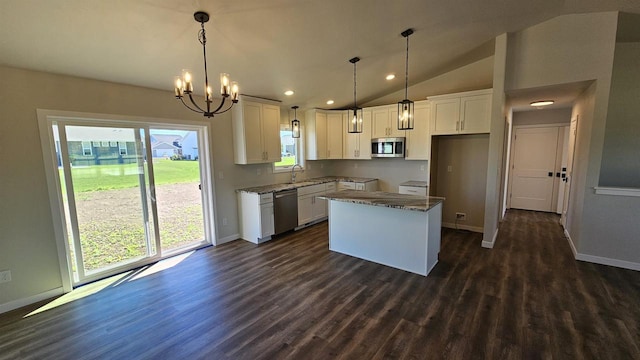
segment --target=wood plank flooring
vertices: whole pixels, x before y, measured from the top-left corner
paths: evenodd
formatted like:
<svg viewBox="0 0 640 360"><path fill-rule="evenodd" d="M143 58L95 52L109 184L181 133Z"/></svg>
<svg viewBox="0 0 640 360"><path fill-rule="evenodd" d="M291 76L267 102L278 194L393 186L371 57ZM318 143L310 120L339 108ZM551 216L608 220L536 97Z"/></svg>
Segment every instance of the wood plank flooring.
<svg viewBox="0 0 640 360"><path fill-rule="evenodd" d="M132 274L91 295L44 312L24 317L39 306L32 306L0 315L0 359L340 359L640 359L640 272L574 261L555 214L510 210L493 250L480 248L481 234L444 229L439 263L427 278L328 251L326 222L257 246L242 240L200 250L172 268L138 279Z"/></svg>

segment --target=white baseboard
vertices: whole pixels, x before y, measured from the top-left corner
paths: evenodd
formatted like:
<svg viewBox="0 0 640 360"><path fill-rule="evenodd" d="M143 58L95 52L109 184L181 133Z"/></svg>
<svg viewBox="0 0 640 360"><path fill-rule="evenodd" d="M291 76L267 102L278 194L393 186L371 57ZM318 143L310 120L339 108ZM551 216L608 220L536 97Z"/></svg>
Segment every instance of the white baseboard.
<svg viewBox="0 0 640 360"><path fill-rule="evenodd" d="M216 245L220 245L229 242L239 239L240 239L240 235L238 234L232 234L232 235L217 239Z"/></svg>
<svg viewBox="0 0 640 360"><path fill-rule="evenodd" d="M4 304L0 304L0 314L14 310L37 302L58 296L64 294L64 291L62 287L60 287L36 295L8 302Z"/></svg>
<svg viewBox="0 0 640 360"><path fill-rule="evenodd" d="M499 229L496 229L491 241L489 241L483 240L481 246L484 248L493 248L495 244L497 237Z"/></svg>
<svg viewBox="0 0 640 360"><path fill-rule="evenodd" d="M483 233L483 228L481 227L458 224L457 229L464 230L466 230L474 232ZM442 227L450 228L452 229L456 229L456 223L448 223L442 222Z"/></svg>
<svg viewBox="0 0 640 360"><path fill-rule="evenodd" d="M567 238L575 259L579 261L591 262L592 263L610 266L633 270L640 271L640 263L632 262L616 259L614 259L586 254L578 253L572 240L569 234L565 228L564 233Z"/></svg>

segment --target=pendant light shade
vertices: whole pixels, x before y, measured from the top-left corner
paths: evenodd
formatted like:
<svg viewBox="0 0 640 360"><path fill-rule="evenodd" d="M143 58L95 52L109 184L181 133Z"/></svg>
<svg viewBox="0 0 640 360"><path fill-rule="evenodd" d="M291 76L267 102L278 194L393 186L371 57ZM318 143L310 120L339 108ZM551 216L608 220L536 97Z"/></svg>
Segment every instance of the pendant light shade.
<svg viewBox="0 0 640 360"><path fill-rule="evenodd" d="M406 57L405 86L405 99L398 103L398 130L412 130L414 127L414 102L408 99L408 69L409 47L409 36L414 33L412 29L407 29L400 34L406 38Z"/></svg>
<svg viewBox="0 0 640 360"><path fill-rule="evenodd" d="M356 90L357 86L356 77L356 63L360 60L357 56L349 60L354 66L354 105L351 110L352 116L350 116L347 129L349 133L363 133L362 125L363 127L363 109L358 107L357 104Z"/></svg>
<svg viewBox="0 0 640 360"><path fill-rule="evenodd" d="M293 106L292 109L294 109L294 118L291 122L292 134L292 138L300 138L300 122L297 118L297 112L298 106Z"/></svg>

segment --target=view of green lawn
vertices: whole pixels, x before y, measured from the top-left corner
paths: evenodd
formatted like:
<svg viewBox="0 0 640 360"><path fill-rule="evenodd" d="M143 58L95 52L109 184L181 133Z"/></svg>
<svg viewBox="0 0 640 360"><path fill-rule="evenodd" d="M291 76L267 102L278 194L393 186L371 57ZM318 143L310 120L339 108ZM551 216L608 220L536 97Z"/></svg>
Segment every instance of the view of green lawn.
<svg viewBox="0 0 640 360"><path fill-rule="evenodd" d="M119 164L117 165L104 165L84 167L74 167L71 169L74 189L75 193L93 191L108 190L137 187L139 186L139 173L137 164ZM160 185L200 181L199 172L199 161L175 161L167 159L155 159L153 160L156 185Z"/></svg>
<svg viewBox="0 0 640 360"><path fill-rule="evenodd" d="M275 166L292 166L295 164L295 160L296 160L295 156L283 156L280 162L276 163Z"/></svg>

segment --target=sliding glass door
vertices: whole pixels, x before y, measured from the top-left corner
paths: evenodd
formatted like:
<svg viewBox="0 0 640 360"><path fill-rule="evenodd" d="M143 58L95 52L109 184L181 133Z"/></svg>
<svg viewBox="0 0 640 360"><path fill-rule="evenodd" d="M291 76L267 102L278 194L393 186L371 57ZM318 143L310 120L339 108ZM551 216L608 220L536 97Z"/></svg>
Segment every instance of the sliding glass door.
<svg viewBox="0 0 640 360"><path fill-rule="evenodd" d="M89 125L81 121L59 119L51 124L54 135L60 193L63 204L67 240L74 284L84 283L149 263L168 255L206 245L208 235L202 187L203 180L201 139L204 133L202 129L173 126L153 127L107 121Z"/></svg>

